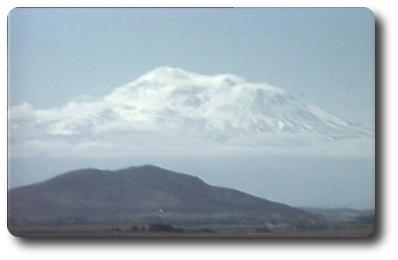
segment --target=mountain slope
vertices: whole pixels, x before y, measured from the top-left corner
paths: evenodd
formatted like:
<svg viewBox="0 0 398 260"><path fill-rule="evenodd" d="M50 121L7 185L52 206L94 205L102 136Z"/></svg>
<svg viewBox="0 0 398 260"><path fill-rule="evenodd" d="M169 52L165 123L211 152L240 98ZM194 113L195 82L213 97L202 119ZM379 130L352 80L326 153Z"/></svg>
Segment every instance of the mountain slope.
<svg viewBox="0 0 398 260"><path fill-rule="evenodd" d="M197 215L234 214L267 218L275 217L287 220L308 219L306 220L316 219L315 215L306 212L289 206L253 196L236 190L212 186L207 184L198 178L189 175L177 173L154 166L142 166L113 171L104 171L93 169L87 169L70 172L41 183L13 189L8 192L8 214L10 219L22 218L33 219L75 218L82 217L95 219L118 218L127 218L142 215L176 214L183 215Z"/></svg>

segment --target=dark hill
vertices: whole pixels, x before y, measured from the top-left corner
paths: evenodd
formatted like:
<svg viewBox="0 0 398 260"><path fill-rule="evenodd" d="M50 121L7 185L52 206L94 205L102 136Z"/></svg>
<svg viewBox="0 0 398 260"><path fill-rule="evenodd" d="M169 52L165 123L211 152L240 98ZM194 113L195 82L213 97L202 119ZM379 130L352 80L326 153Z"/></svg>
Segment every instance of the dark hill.
<svg viewBox="0 0 398 260"><path fill-rule="evenodd" d="M247 216L260 216L264 218L280 218L286 220L312 220L317 219L316 215L289 206L253 196L237 190L212 186L207 184L197 177L179 173L153 166L134 167L115 171L109 171L93 169L85 169L69 172L41 183L13 189L8 192L8 214L11 219L25 218L32 219L65 218L76 218L80 217L89 218L127 218L140 215L157 214L202 215L229 214L241 214Z"/></svg>

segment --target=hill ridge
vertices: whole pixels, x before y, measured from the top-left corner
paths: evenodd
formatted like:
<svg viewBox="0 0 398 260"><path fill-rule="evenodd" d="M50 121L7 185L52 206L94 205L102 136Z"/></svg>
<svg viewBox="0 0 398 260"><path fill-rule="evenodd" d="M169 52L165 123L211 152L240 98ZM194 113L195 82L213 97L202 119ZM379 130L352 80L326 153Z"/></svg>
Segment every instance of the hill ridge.
<svg viewBox="0 0 398 260"><path fill-rule="evenodd" d="M8 199L9 217L14 218L24 217L35 218L84 217L93 218L112 218L116 217L127 218L144 214L158 214L159 210L172 214L192 215L199 214L207 215L228 214L237 214L249 216L261 215L263 217L269 218L277 216L282 219L299 218L317 218L314 214L280 203L261 198L239 190L209 185L198 177L176 172L153 165L143 165L136 167L129 167L113 171L90 168L72 171L62 174L43 182L9 190Z"/></svg>

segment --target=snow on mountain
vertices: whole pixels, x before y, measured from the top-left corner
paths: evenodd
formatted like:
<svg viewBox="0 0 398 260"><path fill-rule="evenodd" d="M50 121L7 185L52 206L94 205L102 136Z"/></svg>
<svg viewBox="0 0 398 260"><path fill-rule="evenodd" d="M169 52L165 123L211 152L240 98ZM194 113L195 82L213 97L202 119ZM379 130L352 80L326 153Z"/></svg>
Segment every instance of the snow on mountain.
<svg viewBox="0 0 398 260"><path fill-rule="evenodd" d="M117 113L123 121L148 123L153 121L158 125L173 127L181 129L192 128L197 131L205 133L231 136L235 133L267 132L274 133L284 132L289 133L305 133L320 134L332 138L356 137L369 134L368 130L363 126L356 125L313 106L302 103L282 89L262 83L251 83L233 75L226 75L206 76L192 73L179 69L163 67L154 70L127 85L117 89L110 95L104 99L113 105L113 111Z"/></svg>
<svg viewBox="0 0 398 260"><path fill-rule="evenodd" d="M10 108L10 134L16 143L28 142L31 146L41 140L48 145L49 141L72 143L81 142L92 143L96 140L108 140L108 147L115 140L121 140L125 143L150 141L152 136L167 136L168 142L173 143L172 138L197 138L217 143L232 142L252 136L278 136L317 137L327 140L365 138L373 136L373 130L364 125L356 124L327 112L319 108L302 102L282 89L263 83L251 83L237 76L228 74L208 76L185 71L177 68L163 67L154 70L125 85L115 89L110 95L96 100L84 102L72 102L63 107L50 109L36 109L27 103Z"/></svg>

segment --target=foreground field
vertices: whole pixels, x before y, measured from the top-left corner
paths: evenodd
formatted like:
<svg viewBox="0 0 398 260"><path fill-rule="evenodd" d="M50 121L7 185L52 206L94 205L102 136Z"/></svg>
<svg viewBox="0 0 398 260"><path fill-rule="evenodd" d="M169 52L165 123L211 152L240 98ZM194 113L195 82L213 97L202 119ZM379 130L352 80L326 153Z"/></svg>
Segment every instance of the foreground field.
<svg viewBox="0 0 398 260"><path fill-rule="evenodd" d="M9 222L9 231L16 236L29 237L139 237L145 238L178 237L227 237L232 238L251 237L256 238L267 237L368 237L373 233L375 224L373 214L367 211L341 210L313 210L320 212L318 221L309 223L295 220L287 221L270 220L265 218L257 217L250 218L239 215L219 215L211 216L158 214L141 216L136 218L119 220L79 219L29 220L28 219L16 220Z"/></svg>

